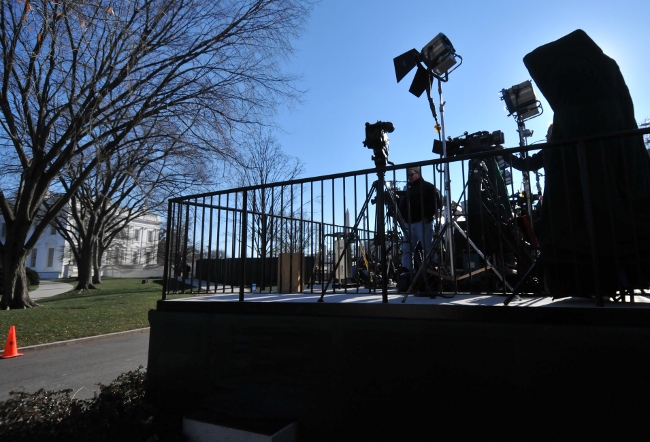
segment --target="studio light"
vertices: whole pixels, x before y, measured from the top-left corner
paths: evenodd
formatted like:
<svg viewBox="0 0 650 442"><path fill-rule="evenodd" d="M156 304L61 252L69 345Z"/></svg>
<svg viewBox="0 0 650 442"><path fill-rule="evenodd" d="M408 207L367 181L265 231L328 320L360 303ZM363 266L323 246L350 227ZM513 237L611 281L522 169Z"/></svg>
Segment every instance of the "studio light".
<svg viewBox="0 0 650 442"><path fill-rule="evenodd" d="M430 109L435 122L435 129L440 139L442 156L448 158L447 143L445 136L444 105L442 94L442 82L446 82L450 73L462 64L462 58L458 55L449 39L444 34L440 33L419 51L412 49L394 58L394 65L396 77L398 83L417 65L415 76L409 90L414 96L419 97L426 91ZM449 161L444 163L444 169L445 203L447 209L445 217L446 226L452 224L451 206ZM438 89L440 109L440 125L434 101L431 95L431 91L434 78L438 80ZM447 250L450 256L454 256L454 251L453 237L450 230L446 235ZM450 262L450 276L452 280L456 277L453 258Z"/></svg>
<svg viewBox="0 0 650 442"><path fill-rule="evenodd" d="M436 37L429 42L421 51L423 61L429 69L433 70L437 75L444 75L453 66L457 63L455 56L455 49L447 37L440 32Z"/></svg>
<svg viewBox="0 0 650 442"><path fill-rule="evenodd" d="M449 73L455 69L451 69L458 63L457 59L463 60L456 52L451 42L443 33L440 33L418 52L415 48L399 56L394 58L394 64L397 82L401 81L413 68L417 66L416 74L409 90L413 94L418 97L425 91L430 82L430 75L446 82Z"/></svg>
<svg viewBox="0 0 650 442"><path fill-rule="evenodd" d="M541 104L537 99L531 81L527 80L508 89L501 90L501 98L505 103L508 116L514 115L517 119L522 121L530 119L541 114L542 110Z"/></svg>

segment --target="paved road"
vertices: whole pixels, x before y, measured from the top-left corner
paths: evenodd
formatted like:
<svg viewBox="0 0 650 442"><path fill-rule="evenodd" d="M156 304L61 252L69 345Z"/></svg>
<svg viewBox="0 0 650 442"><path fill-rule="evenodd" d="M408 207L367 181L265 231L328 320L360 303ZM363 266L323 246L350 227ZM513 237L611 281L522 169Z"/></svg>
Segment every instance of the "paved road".
<svg viewBox="0 0 650 442"><path fill-rule="evenodd" d="M91 398L95 392L100 392L97 383L108 384L121 374L147 365L149 338L149 328L141 330L59 343L40 346L18 348L18 352L25 355L9 359L0 359L0 402L9 399L11 390L21 390L32 393L41 388L48 390L72 389L76 398Z"/></svg>

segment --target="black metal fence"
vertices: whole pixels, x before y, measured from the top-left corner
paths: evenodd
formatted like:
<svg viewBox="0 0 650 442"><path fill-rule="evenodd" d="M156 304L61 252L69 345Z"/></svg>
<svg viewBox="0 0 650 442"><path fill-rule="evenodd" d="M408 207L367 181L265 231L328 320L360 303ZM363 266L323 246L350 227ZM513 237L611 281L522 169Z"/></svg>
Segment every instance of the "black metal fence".
<svg viewBox="0 0 650 442"><path fill-rule="evenodd" d="M650 233L650 160L642 142L648 128L596 137L498 150L494 144L456 150L453 157L387 167L190 196L169 201L163 299L234 292L242 302L249 293L366 293L382 294L385 302L387 292L449 296L459 292L503 294L509 300L516 294L594 297L599 305L606 296L621 300L649 287ZM420 167L422 178L440 189L442 197L433 216L428 215L424 198L419 205L406 191L406 169ZM433 240L413 244L415 225L409 221L422 218L433 225Z"/></svg>

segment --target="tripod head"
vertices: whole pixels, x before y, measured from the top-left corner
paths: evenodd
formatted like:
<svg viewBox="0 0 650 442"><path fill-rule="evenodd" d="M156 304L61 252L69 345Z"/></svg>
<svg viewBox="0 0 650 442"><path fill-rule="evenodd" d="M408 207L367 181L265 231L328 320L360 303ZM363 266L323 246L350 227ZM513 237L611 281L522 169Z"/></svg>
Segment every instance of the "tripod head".
<svg viewBox="0 0 650 442"><path fill-rule="evenodd" d="M388 161L389 149L389 139L387 133L392 133L394 130L394 125L390 122L377 121L376 123L372 124L365 122L365 128L366 138L363 142L363 145L368 148L373 150L373 155L371 158L375 163L376 167L382 168L389 164L393 165L395 163Z"/></svg>

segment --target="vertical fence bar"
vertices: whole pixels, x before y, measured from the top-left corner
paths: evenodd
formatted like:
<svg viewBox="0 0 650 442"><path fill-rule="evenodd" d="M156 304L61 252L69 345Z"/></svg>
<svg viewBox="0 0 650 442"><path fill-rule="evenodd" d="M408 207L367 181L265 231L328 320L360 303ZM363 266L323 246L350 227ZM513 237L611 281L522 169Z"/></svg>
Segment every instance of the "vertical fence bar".
<svg viewBox="0 0 650 442"><path fill-rule="evenodd" d="M210 288L211 278L214 277L212 274L213 265L212 256L213 224L214 220L213 219L214 210L213 203L213 196L210 196L209 224L208 235L208 246L206 279L206 293L210 293ZM216 265L218 258L218 246L215 252L214 261L215 269L216 271ZM215 285L216 288L216 282Z"/></svg>
<svg viewBox="0 0 650 442"><path fill-rule="evenodd" d="M244 189L242 197L241 242L241 250L240 252L241 266L239 278L240 281L239 298L240 303L244 301L244 297L246 280L245 281L246 273L247 242L248 214L248 192Z"/></svg>
<svg viewBox="0 0 650 442"><path fill-rule="evenodd" d="M268 221L266 201L266 190L264 187L261 191L261 232L260 255L261 268L260 272L260 286L262 291L265 290L267 282L266 279L267 254L268 244L268 232L267 225Z"/></svg>
<svg viewBox="0 0 650 442"><path fill-rule="evenodd" d="M303 257L303 262L301 266L302 275L301 279L303 292L305 291L308 273L309 253L306 241L307 241L308 229L311 223L311 222L305 219L305 208L303 207L304 201L304 184L300 184L300 212L298 224L298 228L300 229L299 234L300 251Z"/></svg>
<svg viewBox="0 0 650 442"><path fill-rule="evenodd" d="M170 259L171 241L171 230L173 214L173 203L170 201L168 202L167 219L166 241L165 248L165 264L163 270L163 294L162 299L163 301L167 299L167 294L169 289L168 285L169 275L170 277L169 267L173 261Z"/></svg>
<svg viewBox="0 0 650 442"><path fill-rule="evenodd" d="M322 224L315 222L314 211L314 183L313 181L309 183L310 185L310 218L312 222L310 234L312 255L314 258L314 265L312 268L312 275L311 277L312 283L310 287L310 293L314 293L313 287L317 277L317 275L320 271L322 266L321 259L321 254L322 240L321 238ZM314 243L314 227L318 228L317 244ZM315 244L318 247L314 250Z"/></svg>
<svg viewBox="0 0 650 442"><path fill-rule="evenodd" d="M220 279L222 284L222 293L225 293L225 263L227 261L227 248L224 243L223 254L224 254L223 258L219 257L220 252L221 238L221 215L222 211L221 206L221 199L222 195L219 195L218 198L217 205L219 208L217 214L217 230L216 234L217 242L216 255L217 263L215 269L215 294L218 290L218 286ZM223 263L218 260L222 259L225 261Z"/></svg>
<svg viewBox="0 0 650 442"><path fill-rule="evenodd" d="M173 245L174 261L174 291L177 291L179 286L179 272L182 266L181 240L182 230L183 204L179 202L177 206L176 221L176 226L172 227L174 234L174 241ZM182 279L182 274L180 276Z"/></svg>
<svg viewBox="0 0 650 442"><path fill-rule="evenodd" d="M194 275L196 272L196 243L198 211L197 205L198 201L194 198L194 205L193 212L194 210L193 223L192 233L191 250L191 265L188 264L189 266L188 276L190 281L190 288L189 286L190 293L194 293ZM188 215L189 217L190 207L188 207Z"/></svg>
<svg viewBox="0 0 650 442"><path fill-rule="evenodd" d="M295 197L293 191L293 185L289 185L289 197L290 199L288 203L289 208L287 216L291 217L287 220L289 227L284 230L287 232L288 238L287 237L288 248L287 252L289 255L289 280L287 286L289 292L293 292L294 270L293 255L295 252L295 239L294 234L293 207L294 199Z"/></svg>
<svg viewBox="0 0 650 442"><path fill-rule="evenodd" d="M182 268L181 274L182 284L182 292L185 293L185 287L187 276L187 268L188 264L187 262L188 250L189 228L189 216L190 212L189 208L189 204L185 204L185 222L183 238Z"/></svg>
<svg viewBox="0 0 650 442"><path fill-rule="evenodd" d="M253 261L251 272L253 276L251 283L252 283L259 281L259 277L258 270L260 262L259 251L260 247L259 234L256 234L259 221L259 209L257 199L257 191L253 190L252 201L250 213L251 219L251 228L250 226L251 234L251 252L250 256ZM251 293L253 293L253 286L251 285Z"/></svg>
<svg viewBox="0 0 650 442"><path fill-rule="evenodd" d="M234 277L233 277L235 262L235 246L233 241L230 252L231 258L227 262L227 276L224 281L224 284L230 285L230 293L234 293ZM226 195L226 207L225 232L224 236L225 240L225 249L226 255L228 252L228 242L230 238L230 208L230 193Z"/></svg>
<svg viewBox="0 0 650 442"><path fill-rule="evenodd" d="M205 246L204 242L206 225L205 221L206 215L206 199L204 196L202 200L201 229L200 242L199 261L201 262L201 266L199 268L199 262L194 262L194 273L198 280L198 286L197 293L201 293L202 283L202 278L205 277L202 266L204 266L205 262ZM209 258L209 256L209 245L207 254ZM206 286L206 294L207 292L207 284Z"/></svg>
<svg viewBox="0 0 650 442"><path fill-rule="evenodd" d="M321 227L319 239L320 243L319 242L320 248L319 246L320 254L319 259L321 263L319 270L320 276L320 280L321 284L324 284L325 276L325 272L326 260L325 262L326 255L326 251L324 225L324 200L323 196L324 192L324 181L320 179L320 213L321 217L320 224Z"/></svg>

